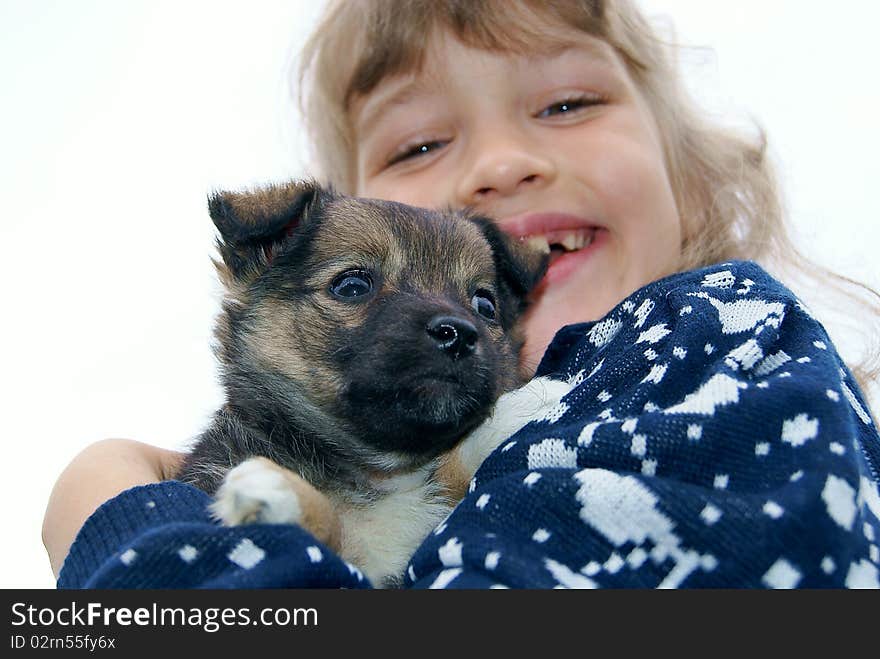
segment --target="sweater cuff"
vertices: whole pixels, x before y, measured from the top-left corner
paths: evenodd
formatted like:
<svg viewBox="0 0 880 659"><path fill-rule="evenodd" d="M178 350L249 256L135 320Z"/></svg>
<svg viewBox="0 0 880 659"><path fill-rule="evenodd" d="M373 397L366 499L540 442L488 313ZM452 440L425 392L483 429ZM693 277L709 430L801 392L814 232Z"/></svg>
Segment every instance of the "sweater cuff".
<svg viewBox="0 0 880 659"><path fill-rule="evenodd" d="M101 505L86 521L78 533L62 566L57 583L58 588L82 588L90 576L111 556L145 530L171 522L192 522L215 523L206 509L212 498L201 490L178 481L166 481L147 485L137 486L124 491Z"/></svg>

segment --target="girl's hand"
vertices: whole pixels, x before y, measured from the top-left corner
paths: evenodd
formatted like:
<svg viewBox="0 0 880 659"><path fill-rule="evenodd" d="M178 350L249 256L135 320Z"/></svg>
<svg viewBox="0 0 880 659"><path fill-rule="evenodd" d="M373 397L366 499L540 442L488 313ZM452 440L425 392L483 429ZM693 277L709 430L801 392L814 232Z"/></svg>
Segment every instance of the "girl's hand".
<svg viewBox="0 0 880 659"><path fill-rule="evenodd" d="M131 440L119 439L108 439L91 444L75 457L59 477L50 495L42 527L43 542L49 556L51 567L56 578L79 529L85 521L101 504L125 490L138 485L153 483L173 478L183 459L183 454Z"/></svg>

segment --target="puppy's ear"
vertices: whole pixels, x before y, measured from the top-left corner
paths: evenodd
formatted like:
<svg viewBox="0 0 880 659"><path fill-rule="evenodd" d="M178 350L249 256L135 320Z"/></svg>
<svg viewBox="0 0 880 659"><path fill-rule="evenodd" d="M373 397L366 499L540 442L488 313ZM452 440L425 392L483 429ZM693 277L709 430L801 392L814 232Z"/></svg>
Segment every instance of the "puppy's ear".
<svg viewBox="0 0 880 659"><path fill-rule="evenodd" d="M518 314L524 309L526 296L538 284L545 273L549 262L549 253L539 251L506 234L490 219L483 217L472 217L472 221L479 227L492 249L495 267L501 284L506 294L515 298L520 303L514 306ZM504 307L510 308L510 303Z"/></svg>
<svg viewBox="0 0 880 659"><path fill-rule="evenodd" d="M220 234L217 245L228 275L234 280L245 281L257 276L267 268L275 254L287 238L308 221L309 217L330 193L313 181L293 181L283 184L277 184L240 192L221 191L210 196L208 202L210 216Z"/></svg>

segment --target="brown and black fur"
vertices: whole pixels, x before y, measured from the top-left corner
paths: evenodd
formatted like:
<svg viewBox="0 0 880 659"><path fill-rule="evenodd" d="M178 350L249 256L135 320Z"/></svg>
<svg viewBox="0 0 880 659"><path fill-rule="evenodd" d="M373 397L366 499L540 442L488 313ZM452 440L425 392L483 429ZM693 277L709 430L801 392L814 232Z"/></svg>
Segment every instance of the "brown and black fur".
<svg viewBox="0 0 880 659"><path fill-rule="evenodd" d="M226 290L216 331L217 349L226 401L205 433L195 442L178 478L214 494L230 469L252 457L262 456L299 477L317 491L353 507L368 506L383 496L382 479L422 469L434 480L455 462L443 458L467 433L486 419L499 395L520 385L518 355L521 339L517 325L529 293L543 274L547 257L528 250L502 233L490 220L461 213L427 211L396 203L343 196L309 182L293 182L247 192L214 194L208 202L211 217L219 232L217 268ZM367 273L373 292L356 298L339 298L330 290L345 272ZM492 299L496 312L494 321L478 314L471 302L475 294ZM444 486L445 497L463 485L450 482ZM449 333L457 340L466 334L467 341L450 346Z"/></svg>

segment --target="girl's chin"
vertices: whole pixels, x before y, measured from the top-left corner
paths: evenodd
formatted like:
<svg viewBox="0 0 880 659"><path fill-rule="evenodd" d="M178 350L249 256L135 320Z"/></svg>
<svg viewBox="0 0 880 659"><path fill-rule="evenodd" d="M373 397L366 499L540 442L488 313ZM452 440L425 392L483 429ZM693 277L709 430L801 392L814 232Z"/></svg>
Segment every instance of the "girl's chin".
<svg viewBox="0 0 880 659"><path fill-rule="evenodd" d="M585 283L578 288L577 281L568 280L568 285L547 288L540 297L533 301L525 316L524 327L526 338L521 355L522 365L531 364L534 371L557 332L565 326L600 320L621 300L591 297L585 298L581 291L591 290Z"/></svg>
<svg viewBox="0 0 880 659"><path fill-rule="evenodd" d="M561 316L550 313L542 313L537 308L538 313L527 317L525 323L525 331L526 339L520 354L520 362L524 371L530 376L534 373L544 354L557 332L565 326L582 322L584 320L577 320L575 316Z"/></svg>
<svg viewBox="0 0 880 659"><path fill-rule="evenodd" d="M595 295L592 291L596 290L596 283L592 278L582 281L573 278L560 285L544 288L538 296L533 297L526 315L525 326L527 334L536 329L542 334L551 334L567 325L600 320L620 301L613 295L608 295L608 288L600 284L598 290L602 291L602 295Z"/></svg>

